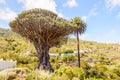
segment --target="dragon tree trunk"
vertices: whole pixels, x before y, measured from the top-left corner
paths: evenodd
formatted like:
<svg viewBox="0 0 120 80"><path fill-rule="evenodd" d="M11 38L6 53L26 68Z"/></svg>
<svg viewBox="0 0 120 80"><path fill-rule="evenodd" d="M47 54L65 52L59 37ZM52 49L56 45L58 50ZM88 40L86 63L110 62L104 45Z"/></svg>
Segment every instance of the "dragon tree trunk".
<svg viewBox="0 0 120 80"><path fill-rule="evenodd" d="M34 45L38 54L38 58L39 60L38 64L35 69L45 70L49 70L51 74L53 72L54 72L53 68L52 68L50 63L49 60L50 59L49 52L50 47L45 45L40 44L40 46L38 43L34 43Z"/></svg>

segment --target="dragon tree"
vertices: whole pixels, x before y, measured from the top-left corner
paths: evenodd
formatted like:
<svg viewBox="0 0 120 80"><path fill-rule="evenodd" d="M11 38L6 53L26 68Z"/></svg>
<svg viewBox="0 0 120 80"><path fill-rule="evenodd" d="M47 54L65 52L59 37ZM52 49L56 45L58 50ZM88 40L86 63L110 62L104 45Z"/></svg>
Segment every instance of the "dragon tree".
<svg viewBox="0 0 120 80"><path fill-rule="evenodd" d="M76 26L69 21L62 18L58 17L58 15L50 11L38 8L36 8L34 9L21 12L23 13L18 14L18 15L14 20L9 23L9 24L12 29L12 31L13 31L19 34L27 39L34 44L36 50L38 54L38 58L39 60L38 64L35 69L50 70L48 71L52 72L54 71L50 64L49 60L50 58L49 53L49 49L54 46L57 46L61 44L65 41L66 41L68 35L74 32L77 26Z"/></svg>

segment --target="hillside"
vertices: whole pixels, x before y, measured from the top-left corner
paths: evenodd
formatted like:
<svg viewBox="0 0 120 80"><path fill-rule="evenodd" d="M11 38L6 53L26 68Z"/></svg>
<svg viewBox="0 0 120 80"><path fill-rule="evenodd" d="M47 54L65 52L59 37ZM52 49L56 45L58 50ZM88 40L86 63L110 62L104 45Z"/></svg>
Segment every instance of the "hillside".
<svg viewBox="0 0 120 80"><path fill-rule="evenodd" d="M21 37L19 35L13 32L9 29L0 28L0 37L8 37L12 36Z"/></svg>
<svg viewBox="0 0 120 80"><path fill-rule="evenodd" d="M77 68L77 56L62 56L64 57L58 56L51 56L50 61L52 65L52 66L55 70L55 71L54 75L51 75L45 72L43 73L47 75L46 76L45 78L42 74L42 76L38 76L38 80L42 80L40 79L47 80L56 80L56 75L58 80L63 80L63 77L65 77L65 80L85 80L83 79L90 80L119 80L120 64L119 62L120 58L120 44L100 43L90 41L80 40L80 49L85 52L81 52L80 54L81 58L81 68ZM21 80L19 79L26 80L35 80L37 75L39 74L41 75L42 73L33 71L36 66L38 62L36 51L32 43L31 43L27 40L26 39L21 37L10 30L8 29L0 29L0 58L3 58L3 60L11 60L17 61L17 66L15 67L19 69L15 69L5 70L0 72L0 78L4 80L3 76L6 76L8 72L11 74L6 77L9 78L10 78L10 80L16 79ZM69 38L66 44L64 44L59 47L55 47L51 48L49 53L58 54L65 54L60 52L63 52L68 50L71 51L76 52L77 50L76 43L77 43L76 39L72 38ZM19 74L22 72L23 74ZM30 70L27 72L25 71ZM20 71L19 72L19 73L16 72ZM4 74L1 73L5 72L4 73Z"/></svg>
<svg viewBox="0 0 120 80"><path fill-rule="evenodd" d="M110 58L118 57L120 55L118 54L120 51L120 47L119 47L120 45L118 44L99 43L90 41L80 40L80 49L83 50L87 50L92 54L90 55L94 54L103 53L108 54L106 55ZM13 44L17 46L19 46L19 50L21 50L21 52L26 52L30 50L28 49L32 49L30 51L34 50L33 53L35 53L34 47L33 46L30 42L25 39L21 37L17 34L13 32L9 29L4 29L0 28L0 44L3 46L0 46L0 47L4 46L7 50L8 45L13 45ZM71 50L76 51L77 49L76 44L77 42L75 38L69 38L66 44L60 46L59 48L55 47L54 47L50 49L50 53L59 53L60 50ZM32 45L32 48L29 47L29 45ZM16 48L18 47L14 47ZM1 47L0 49L2 49Z"/></svg>

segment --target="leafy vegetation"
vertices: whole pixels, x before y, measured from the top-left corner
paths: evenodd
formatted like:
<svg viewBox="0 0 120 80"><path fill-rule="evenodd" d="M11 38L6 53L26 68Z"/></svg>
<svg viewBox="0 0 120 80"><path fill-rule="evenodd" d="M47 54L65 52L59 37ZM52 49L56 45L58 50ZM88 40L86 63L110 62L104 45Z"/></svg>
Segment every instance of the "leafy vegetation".
<svg viewBox="0 0 120 80"><path fill-rule="evenodd" d="M4 80L4 79L8 78L8 80L18 80L22 79L31 80L37 80L35 79L42 80L57 80L55 79L62 80L120 80L120 62L119 64L120 56L120 51L119 44L98 43L96 42L86 41L80 40L80 45L81 43L80 49L84 51L81 54L80 52L81 60L81 68L77 68L78 64L76 58L77 60L77 55L75 54L77 50L76 45L77 42L76 39L70 38L68 39L67 43L61 46L60 48L54 47L50 49L50 54L53 53L57 53L66 51L75 52L70 56L52 56L50 59L51 64L55 70L55 72L51 74L49 72L33 71L35 66L36 66L38 61L37 54L34 48L33 44L32 44L24 38L11 35L12 36L6 36L8 37L2 36L0 38L0 58L2 58L5 60L15 60L17 61L17 65L16 68L20 68L20 69L14 70L14 69L3 71L0 72L0 78ZM22 68L22 71L24 72L21 72L21 68ZM26 71L27 68L28 71ZM9 74L6 73L9 72Z"/></svg>

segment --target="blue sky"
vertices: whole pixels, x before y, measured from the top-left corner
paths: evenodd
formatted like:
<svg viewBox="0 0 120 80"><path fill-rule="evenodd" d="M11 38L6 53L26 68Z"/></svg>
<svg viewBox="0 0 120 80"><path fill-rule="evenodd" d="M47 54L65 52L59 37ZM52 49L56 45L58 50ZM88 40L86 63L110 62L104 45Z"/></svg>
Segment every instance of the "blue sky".
<svg viewBox="0 0 120 80"><path fill-rule="evenodd" d="M41 8L50 10L54 12L59 15L59 16L64 18L69 19L73 18L77 16L82 18L87 24L87 29L85 33L81 37L81 39L93 41L102 42L120 42L120 36L119 38L120 32L120 0L0 0L0 28L10 28L8 24L12 20L17 16L17 14L21 13L23 10L27 10L35 8Z"/></svg>

